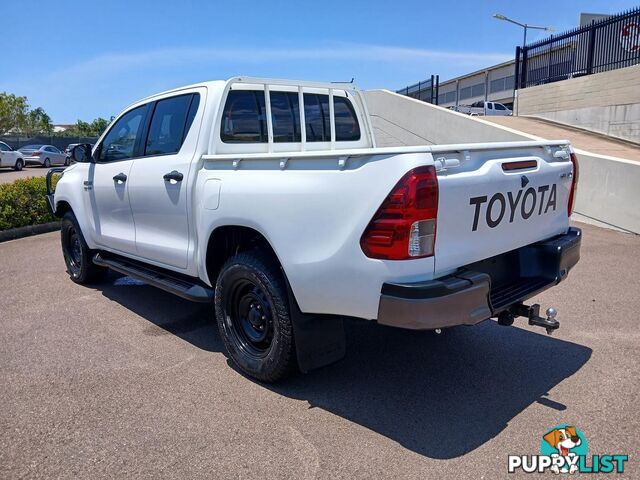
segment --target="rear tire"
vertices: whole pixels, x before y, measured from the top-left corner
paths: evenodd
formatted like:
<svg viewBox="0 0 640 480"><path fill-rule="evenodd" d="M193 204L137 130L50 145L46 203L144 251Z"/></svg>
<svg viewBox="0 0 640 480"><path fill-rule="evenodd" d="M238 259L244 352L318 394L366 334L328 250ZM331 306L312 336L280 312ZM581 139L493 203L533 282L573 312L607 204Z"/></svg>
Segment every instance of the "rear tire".
<svg viewBox="0 0 640 480"><path fill-rule="evenodd" d="M48 168L50 168L51 167L51 163L49 158L47 158L44 160L43 167Z"/></svg>
<svg viewBox="0 0 640 480"><path fill-rule="evenodd" d="M222 267L215 286L215 310L219 330L231 360L243 373L264 382L274 382L285 377L293 371L296 365L293 332L285 283L279 267L268 252L259 249L249 252L244 252L230 258Z"/></svg>
<svg viewBox="0 0 640 480"><path fill-rule="evenodd" d="M16 171L20 171L22 170L24 166L24 162L22 159L18 159L15 164L14 166L14 170Z"/></svg>
<svg viewBox="0 0 640 480"><path fill-rule="evenodd" d="M65 158L64 166L69 166L70 164L70 158L68 157Z"/></svg>
<svg viewBox="0 0 640 480"><path fill-rule="evenodd" d="M69 210L64 216L62 220L61 233L61 241L64 259L69 274L72 281L79 284L84 284L94 282L103 278L108 269L95 265L92 260L93 256L96 252L89 249L83 236L75 215Z"/></svg>

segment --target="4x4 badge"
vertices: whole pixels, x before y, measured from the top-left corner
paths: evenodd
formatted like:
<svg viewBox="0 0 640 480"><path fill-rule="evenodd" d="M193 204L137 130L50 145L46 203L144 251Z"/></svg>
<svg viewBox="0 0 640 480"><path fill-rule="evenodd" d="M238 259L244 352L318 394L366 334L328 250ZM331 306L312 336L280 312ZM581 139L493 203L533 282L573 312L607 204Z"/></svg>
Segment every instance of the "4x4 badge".
<svg viewBox="0 0 640 480"><path fill-rule="evenodd" d="M528 176L524 175L521 178L521 188L523 188L527 186L529 182Z"/></svg>

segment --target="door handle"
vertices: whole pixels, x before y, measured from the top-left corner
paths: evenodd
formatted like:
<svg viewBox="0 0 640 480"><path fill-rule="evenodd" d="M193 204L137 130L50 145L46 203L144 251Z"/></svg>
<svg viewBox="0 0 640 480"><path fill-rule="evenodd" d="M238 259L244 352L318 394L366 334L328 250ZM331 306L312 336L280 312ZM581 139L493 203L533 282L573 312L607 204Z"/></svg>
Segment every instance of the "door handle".
<svg viewBox="0 0 640 480"><path fill-rule="evenodd" d="M123 173L119 173L113 177L113 180L118 184L122 184L127 181L127 176Z"/></svg>
<svg viewBox="0 0 640 480"><path fill-rule="evenodd" d="M163 177L165 181L172 181L179 182L183 180L183 174L175 170L165 174Z"/></svg>

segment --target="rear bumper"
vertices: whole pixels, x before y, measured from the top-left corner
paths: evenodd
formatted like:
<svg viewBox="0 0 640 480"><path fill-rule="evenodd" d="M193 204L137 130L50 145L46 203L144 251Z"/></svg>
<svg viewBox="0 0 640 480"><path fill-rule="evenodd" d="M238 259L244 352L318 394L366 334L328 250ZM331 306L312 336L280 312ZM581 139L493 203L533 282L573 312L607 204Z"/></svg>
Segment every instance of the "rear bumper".
<svg viewBox="0 0 640 480"><path fill-rule="evenodd" d="M24 157L25 166L26 165L43 165L44 159L43 159L39 157Z"/></svg>
<svg viewBox="0 0 640 480"><path fill-rule="evenodd" d="M407 284L387 283L383 284L380 298L377 321L381 324L410 329L432 329L463 325L473 325L498 314L513 305L523 301L562 281L580 258L581 229L571 227L566 233L462 268L454 274L435 280Z"/></svg>

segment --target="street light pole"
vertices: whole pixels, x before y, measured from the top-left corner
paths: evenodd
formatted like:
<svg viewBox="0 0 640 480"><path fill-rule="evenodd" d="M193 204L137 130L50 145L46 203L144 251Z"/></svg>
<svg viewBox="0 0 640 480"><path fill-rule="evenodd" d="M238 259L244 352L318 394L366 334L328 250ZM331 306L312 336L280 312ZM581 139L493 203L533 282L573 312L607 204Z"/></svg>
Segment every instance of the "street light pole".
<svg viewBox="0 0 640 480"><path fill-rule="evenodd" d="M554 28L549 27L530 25L526 23L522 23L515 20L509 18L501 14L497 13L492 16L499 20L506 21L517 25L523 28L524 32L522 48L523 52L525 51L527 35L527 31L529 28L542 30L552 32ZM514 79L514 102L516 105L516 117L518 114L517 107L519 102L516 102L517 89L517 85L518 79Z"/></svg>
<svg viewBox="0 0 640 480"><path fill-rule="evenodd" d="M552 32L554 29L551 27L540 26L530 25L526 23L522 23L509 18L501 14L496 13L492 16L499 20L506 21L517 25L523 28L524 30L523 47L527 46L526 45L527 29L537 29Z"/></svg>

